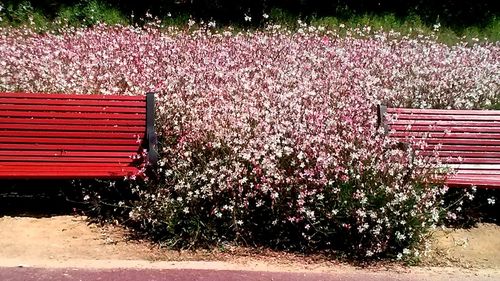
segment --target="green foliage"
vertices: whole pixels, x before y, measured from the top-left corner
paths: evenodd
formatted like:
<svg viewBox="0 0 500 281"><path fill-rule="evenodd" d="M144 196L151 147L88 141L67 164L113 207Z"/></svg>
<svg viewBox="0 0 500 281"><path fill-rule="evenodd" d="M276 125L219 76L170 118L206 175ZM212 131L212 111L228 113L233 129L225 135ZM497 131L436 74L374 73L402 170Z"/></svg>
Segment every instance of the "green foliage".
<svg viewBox="0 0 500 281"><path fill-rule="evenodd" d="M500 110L500 102L497 103L490 106L490 109L499 110Z"/></svg>
<svg viewBox="0 0 500 281"><path fill-rule="evenodd" d="M162 17L162 25L165 26L185 26L186 24L189 20L191 18L189 14L185 13L182 13L175 16L169 15Z"/></svg>
<svg viewBox="0 0 500 281"><path fill-rule="evenodd" d="M347 19L343 19L338 17L326 17L312 18L310 22L312 25L325 27L338 30L339 27L356 28L370 27L373 31L380 30L399 32L403 36L407 35L411 36L435 34L440 42L450 45L463 41L471 42L484 41L490 41L494 42L500 40L500 19L495 17L486 26L482 27L476 25L463 28L458 28L454 29L450 27L442 26L438 23L431 26L425 24L423 20L418 15L412 14L405 18L399 18L394 14L387 14L382 16L372 15L353 16ZM290 25L283 22L277 21L283 24Z"/></svg>
<svg viewBox="0 0 500 281"><path fill-rule="evenodd" d="M112 25L117 24L130 24L129 20L122 14L120 10L111 6L100 0L86 0L73 5L61 6L56 13L55 17L51 17L42 9L34 7L32 3L28 0L20 2L10 2L6 4L0 12L0 24L4 25L19 26L30 26L40 30L44 30L56 28L61 25L82 26L90 26L99 23L104 23Z"/></svg>
<svg viewBox="0 0 500 281"><path fill-rule="evenodd" d="M82 2L74 6L69 6L61 8L58 13L56 21L74 26L87 25L94 25L98 23L104 23L112 25L117 24L125 24L129 23L119 10L108 5L103 2L96 0L93 0Z"/></svg>
<svg viewBox="0 0 500 281"><path fill-rule="evenodd" d="M500 41L500 19L499 17L495 17L493 18L492 18L488 25L482 30L478 30L478 37L482 35L492 41Z"/></svg>
<svg viewBox="0 0 500 281"><path fill-rule="evenodd" d="M146 1L139 3L128 1L94 0L64 1L56 3L44 1L37 2L26 0L20 1L6 0L0 13L0 25L10 25L14 26L27 25L42 30L56 28L61 25L80 26L91 26L98 23L115 24L143 24L153 20L161 19L163 26L185 26L189 19L206 22L215 21L218 27L229 25L237 28L262 27L272 22L293 29L299 27L298 20L314 25L339 30L339 27L356 28L369 27L373 30L381 30L399 32L403 36L435 33L440 41L447 44L454 44L461 41L475 42L480 41L500 41L500 19L495 11L486 9L491 3L486 3L482 6L472 5L469 10L459 6L448 7L450 3L444 0L433 3L421 1L397 4L381 3L377 6L359 1L334 1L329 4L304 1L299 4L293 1L285 5L272 1L256 1L254 6L243 8L246 4L237 1L231 4L222 0L211 3L193 3L180 6L171 1ZM252 18L250 22L245 21L244 14ZM435 14L442 10L447 13ZM450 14L454 11L459 14ZM268 17L263 17L266 12ZM461 14L463 19L459 19Z"/></svg>
<svg viewBox="0 0 500 281"><path fill-rule="evenodd" d="M38 27L45 28L49 26L49 21L43 14L43 13L35 9L32 5L30 1L23 1L17 4L9 3L4 6L0 3L3 9L0 12L0 24L5 25L19 26L24 25L36 26Z"/></svg>
<svg viewBox="0 0 500 281"><path fill-rule="evenodd" d="M276 8L271 10L269 14L270 20L271 21L278 24L283 24L283 25L292 27L296 25L297 20L297 16L294 15L282 9L281 9Z"/></svg>

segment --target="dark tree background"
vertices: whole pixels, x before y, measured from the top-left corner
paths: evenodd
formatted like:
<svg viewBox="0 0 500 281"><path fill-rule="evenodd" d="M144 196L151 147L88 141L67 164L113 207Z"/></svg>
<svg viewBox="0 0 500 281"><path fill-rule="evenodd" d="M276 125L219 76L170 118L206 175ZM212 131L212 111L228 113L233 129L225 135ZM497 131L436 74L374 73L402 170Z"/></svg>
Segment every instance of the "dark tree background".
<svg viewBox="0 0 500 281"><path fill-rule="evenodd" d="M268 13L275 7L294 16L300 16L306 19L311 17L334 16L341 18L348 18L353 16L366 14L375 15L394 14L398 17L404 18L410 15L418 15L426 24L432 24L438 21L445 25L459 27L473 25L483 25L499 15L499 0L352 0L140 0L99 0L99 2L105 3L120 10L126 15L133 13L142 16L146 11L163 18L167 13L189 15L199 19L213 19L223 23L237 23L242 22L244 13L253 17L253 21L258 22L264 12ZM60 7L74 5L91 0L65 0L61 1L49 0L35 0L30 3L37 9L41 10L48 16L55 16ZM3 3L11 3L15 5L27 1L4 0Z"/></svg>

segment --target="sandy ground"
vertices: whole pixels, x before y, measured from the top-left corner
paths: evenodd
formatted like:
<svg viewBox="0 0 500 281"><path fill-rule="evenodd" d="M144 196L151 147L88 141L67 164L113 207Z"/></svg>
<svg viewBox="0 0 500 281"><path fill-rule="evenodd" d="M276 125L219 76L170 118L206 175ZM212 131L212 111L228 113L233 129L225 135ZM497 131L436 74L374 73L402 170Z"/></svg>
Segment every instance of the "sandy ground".
<svg viewBox="0 0 500 281"><path fill-rule="evenodd" d="M152 259L155 252L148 248L148 243L128 242L122 229L113 227L101 227L87 223L86 218L81 216L59 216L38 218L26 217L4 217L0 218L0 257L5 258L22 259L26 258L31 259L65 260L72 259L123 259L127 260L136 259Z"/></svg>
<svg viewBox="0 0 500 281"><path fill-rule="evenodd" d="M333 269L354 270L351 266L315 257L271 252L247 253L240 250L225 252L183 252L163 250L147 242L130 240L122 228L111 226L98 226L88 223L85 217L64 215L38 218L22 216L0 216L0 266L83 267L113 268L117 266L130 267L151 267L166 268L171 267L180 268L185 267L205 269L215 266L221 269L230 269L239 268L268 271L304 271L329 272ZM475 228L464 230L445 229L437 231L434 236L434 245L430 257L426 259L421 267L411 270L425 272L429 266L452 269L457 268L475 270L485 270L489 274L500 274L500 226L492 224L482 224ZM405 271L404 267L389 265L377 265L378 270Z"/></svg>
<svg viewBox="0 0 500 281"><path fill-rule="evenodd" d="M500 268L500 226L495 224L479 224L478 226L470 229L443 229L436 231L433 235L433 242L432 251L429 257L424 260L425 264L444 266L458 266L466 268Z"/></svg>

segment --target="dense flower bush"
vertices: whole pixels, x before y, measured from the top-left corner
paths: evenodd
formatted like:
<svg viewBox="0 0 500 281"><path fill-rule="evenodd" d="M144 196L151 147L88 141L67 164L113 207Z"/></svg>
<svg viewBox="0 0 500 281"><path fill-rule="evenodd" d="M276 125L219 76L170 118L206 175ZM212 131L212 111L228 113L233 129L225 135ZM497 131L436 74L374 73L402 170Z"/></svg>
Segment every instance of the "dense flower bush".
<svg viewBox="0 0 500 281"><path fill-rule="evenodd" d="M361 256L419 255L419 244L440 216L439 198L442 191L425 182L430 172L426 159L418 158L389 140L377 129L375 109L380 102L398 106L449 108L484 108L499 102L500 62L500 46L496 43L468 46L464 45L446 46L426 37L411 39L384 32L365 37L366 29L347 30L345 37L319 28L304 26L295 33L272 26L265 31L241 32L198 30L159 30L155 28L111 27L100 26L90 29L70 29L44 34L36 34L26 29L0 29L0 91L44 91L135 95L150 91L158 92L157 124L162 155L157 175L150 178L146 187L134 188L138 198L128 216L147 232L175 247L188 247L233 241L296 250L334 249Z"/></svg>

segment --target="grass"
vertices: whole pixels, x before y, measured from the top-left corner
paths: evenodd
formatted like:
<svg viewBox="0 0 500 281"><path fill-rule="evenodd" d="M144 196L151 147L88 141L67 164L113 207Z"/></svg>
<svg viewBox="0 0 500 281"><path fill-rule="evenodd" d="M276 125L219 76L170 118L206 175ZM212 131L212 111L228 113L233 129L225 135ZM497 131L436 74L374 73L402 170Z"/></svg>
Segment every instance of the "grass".
<svg viewBox="0 0 500 281"><path fill-rule="evenodd" d="M313 25L320 25L328 28L335 29L342 25L348 28L357 28L370 26L372 30L381 30L398 32L404 35L414 36L420 34L428 34L435 33L440 41L447 44L454 44L465 40L470 42L479 41L491 41L493 42L500 41L500 19L495 17L491 19L489 23L484 27L476 26L470 26L463 28L442 26L437 23L431 26L425 23L416 15L411 15L402 19L398 18L393 14L382 15L384 16L371 15L353 16L345 20L335 17L329 17L313 18L309 21Z"/></svg>
<svg viewBox="0 0 500 281"><path fill-rule="evenodd" d="M492 105L491 105L489 109L498 110L500 110L500 102L497 103Z"/></svg>
<svg viewBox="0 0 500 281"><path fill-rule="evenodd" d="M130 23L130 20L128 19L117 9L98 1L93 0L83 4L81 3L74 6L65 7L60 10L57 15L57 20L62 23L68 24L72 26L94 25L100 22L112 25L121 24L125 25Z"/></svg>
<svg viewBox="0 0 500 281"><path fill-rule="evenodd" d="M39 30L43 30L54 29L64 25L75 26L91 26L100 23L104 23L112 25L119 24L132 24L131 20L124 15L117 9L98 0L90 0L92 1L78 3L72 6L63 6L57 11L55 17L49 17L39 10L34 8L29 1L23 1L16 5L9 3L0 12L0 26L12 26L16 27L25 26L29 26Z"/></svg>
<svg viewBox="0 0 500 281"><path fill-rule="evenodd" d="M427 24L417 15L412 15L402 18L398 17L393 14L379 15L351 15L347 17L319 17L311 16L302 18L281 9L272 9L269 13L269 18L251 24L242 22L233 24L235 28L261 27L270 23L278 24L293 29L299 28L298 19L315 26L323 26L327 28L337 30L341 33L353 28L369 27L373 31L383 30L397 32L404 36L411 36L435 34L440 42L450 45L465 41L471 42L484 41L496 42L500 40L500 19L496 17L491 18L489 22L482 26L476 26L456 27L432 25ZM91 26L101 22L110 25L120 24L125 25L139 24L140 25L152 20L152 17L145 17L145 15L125 15L118 9L100 0L91 0L77 3L71 6L62 6L51 16L47 15L33 7L29 1L23 1L16 4L11 3L4 5L0 11L0 26L28 26L41 31L59 28L65 26ZM172 16L168 13L161 18L162 26L186 26L190 16L186 13Z"/></svg>

